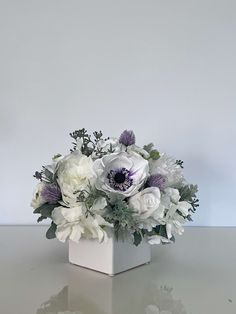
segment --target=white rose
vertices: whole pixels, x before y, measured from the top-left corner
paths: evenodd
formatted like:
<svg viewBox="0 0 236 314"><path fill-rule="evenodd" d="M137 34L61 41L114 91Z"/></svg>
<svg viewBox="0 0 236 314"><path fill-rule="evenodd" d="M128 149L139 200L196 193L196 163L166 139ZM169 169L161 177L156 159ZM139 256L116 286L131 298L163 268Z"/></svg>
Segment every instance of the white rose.
<svg viewBox="0 0 236 314"><path fill-rule="evenodd" d="M136 193L138 190L144 183L149 173L148 161L143 158L138 154L134 152L126 153L128 152L119 152L106 155L100 159L97 159L94 163L94 169L96 173L97 177L95 185L97 189L101 190L107 193L111 196L114 195L118 195L124 198L128 197Z"/></svg>
<svg viewBox="0 0 236 314"><path fill-rule="evenodd" d="M63 201L66 203L70 202L76 199L76 195L73 195L75 191L86 189L89 183L93 185L95 181L95 173L93 170L93 162L92 158L84 155L80 151L76 151L65 157L58 163L57 174L57 181L60 187L62 194Z"/></svg>
<svg viewBox="0 0 236 314"><path fill-rule="evenodd" d="M45 185L45 183L41 182L37 184L36 189L34 192L32 201L31 202L31 207L33 207L35 209L39 207L45 203L45 201L42 197L42 190L44 189Z"/></svg>
<svg viewBox="0 0 236 314"><path fill-rule="evenodd" d="M129 199L129 204L139 215L141 219L146 219L151 216L152 216L155 211L158 210L160 203L161 194L159 188L155 187L149 187L136 194Z"/></svg>

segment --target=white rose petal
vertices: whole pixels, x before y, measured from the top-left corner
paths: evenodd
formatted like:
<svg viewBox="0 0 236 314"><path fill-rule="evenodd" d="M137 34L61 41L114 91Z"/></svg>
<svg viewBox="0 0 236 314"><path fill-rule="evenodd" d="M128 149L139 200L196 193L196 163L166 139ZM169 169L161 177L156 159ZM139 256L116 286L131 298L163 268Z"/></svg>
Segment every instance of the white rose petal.
<svg viewBox="0 0 236 314"><path fill-rule="evenodd" d="M155 187L150 187L145 189L131 197L130 196L129 202L130 206L138 213L141 219L146 219L152 215L158 208L160 204L160 198L161 196L159 188Z"/></svg>

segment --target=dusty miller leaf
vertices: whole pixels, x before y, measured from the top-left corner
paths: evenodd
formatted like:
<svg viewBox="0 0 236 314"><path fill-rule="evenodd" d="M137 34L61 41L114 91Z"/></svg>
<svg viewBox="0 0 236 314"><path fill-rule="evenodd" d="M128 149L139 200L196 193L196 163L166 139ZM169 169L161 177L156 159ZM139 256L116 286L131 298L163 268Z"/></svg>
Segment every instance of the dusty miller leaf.
<svg viewBox="0 0 236 314"><path fill-rule="evenodd" d="M142 239L142 236L140 232L136 231L133 233L134 239L134 245L137 246L141 243Z"/></svg>
<svg viewBox="0 0 236 314"><path fill-rule="evenodd" d="M52 239L56 237L56 236L55 232L56 234L57 225L53 222L52 222L50 227L47 231L46 234L46 238L48 239Z"/></svg>
<svg viewBox="0 0 236 314"><path fill-rule="evenodd" d="M149 154L151 152L154 146L154 144L153 143L149 143L149 144L143 146L143 149L147 151Z"/></svg>

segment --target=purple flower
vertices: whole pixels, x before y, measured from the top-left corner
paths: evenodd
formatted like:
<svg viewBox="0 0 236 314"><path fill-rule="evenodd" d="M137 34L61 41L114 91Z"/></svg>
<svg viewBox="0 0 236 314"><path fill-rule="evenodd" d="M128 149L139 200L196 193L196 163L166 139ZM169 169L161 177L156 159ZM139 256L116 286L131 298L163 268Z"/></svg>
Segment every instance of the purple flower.
<svg viewBox="0 0 236 314"><path fill-rule="evenodd" d="M56 204L61 198L61 192L59 186L55 184L46 184L43 189L41 194L44 201L50 204Z"/></svg>
<svg viewBox="0 0 236 314"><path fill-rule="evenodd" d="M157 187L161 190L163 190L166 186L166 178L160 174L154 174L149 177L147 181L147 185L150 187Z"/></svg>
<svg viewBox="0 0 236 314"><path fill-rule="evenodd" d="M126 130L120 135L119 142L119 143L124 144L122 145L129 146L135 144L135 136L133 131L131 130Z"/></svg>

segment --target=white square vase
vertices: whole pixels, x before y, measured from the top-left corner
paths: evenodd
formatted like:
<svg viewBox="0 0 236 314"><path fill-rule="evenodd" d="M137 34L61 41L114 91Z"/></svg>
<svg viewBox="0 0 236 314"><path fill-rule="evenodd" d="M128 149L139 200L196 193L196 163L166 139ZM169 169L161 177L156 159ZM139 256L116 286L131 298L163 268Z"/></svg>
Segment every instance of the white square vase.
<svg viewBox="0 0 236 314"><path fill-rule="evenodd" d="M70 263L87 268L107 274L112 276L116 274L127 270L150 262L151 258L151 250L150 246L147 242L143 241L136 247L131 241L124 241L120 240L116 241L114 235L108 238L107 242L100 243L96 240L88 239L82 239L77 243L69 240L69 259Z"/></svg>

